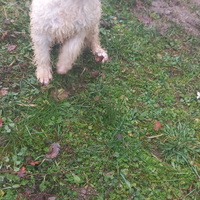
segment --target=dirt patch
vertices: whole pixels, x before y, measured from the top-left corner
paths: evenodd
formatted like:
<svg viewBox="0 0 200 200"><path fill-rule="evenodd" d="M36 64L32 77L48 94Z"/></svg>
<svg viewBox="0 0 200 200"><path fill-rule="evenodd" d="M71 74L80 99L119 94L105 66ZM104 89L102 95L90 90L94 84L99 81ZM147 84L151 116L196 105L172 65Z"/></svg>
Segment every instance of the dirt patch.
<svg viewBox="0 0 200 200"><path fill-rule="evenodd" d="M170 21L171 22L174 22L183 26L194 35L200 35L200 1L198 0L153 0L151 6L147 5L141 1L141 2L138 0L136 5L132 7L133 13L137 15L139 20L140 21L146 26L150 27L154 27L160 31L161 35L165 35L166 32L171 25Z"/></svg>

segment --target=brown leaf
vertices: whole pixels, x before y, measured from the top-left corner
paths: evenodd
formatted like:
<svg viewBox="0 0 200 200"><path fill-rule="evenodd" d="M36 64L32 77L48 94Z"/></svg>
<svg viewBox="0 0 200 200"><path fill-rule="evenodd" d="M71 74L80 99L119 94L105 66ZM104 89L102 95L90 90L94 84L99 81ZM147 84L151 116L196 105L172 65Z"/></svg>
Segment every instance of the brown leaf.
<svg viewBox="0 0 200 200"><path fill-rule="evenodd" d="M58 156L56 155L58 155L60 150L60 146L59 143L54 143L49 147L49 151L50 152L46 153L46 158L48 159L52 159L56 157Z"/></svg>
<svg viewBox="0 0 200 200"><path fill-rule="evenodd" d="M17 176L20 177L24 177L25 175L26 170L25 166L22 166L19 171Z"/></svg>
<svg viewBox="0 0 200 200"><path fill-rule="evenodd" d="M17 45L8 45L8 50L9 52L15 50L16 46Z"/></svg>
<svg viewBox="0 0 200 200"><path fill-rule="evenodd" d="M5 24L9 24L9 22L7 18L3 18L3 23Z"/></svg>
<svg viewBox="0 0 200 200"><path fill-rule="evenodd" d="M67 99L67 98L69 94L67 91L64 91L58 95L58 100Z"/></svg>
<svg viewBox="0 0 200 200"><path fill-rule="evenodd" d="M9 92L3 88L0 90L0 97L6 96L5 95Z"/></svg>
<svg viewBox="0 0 200 200"><path fill-rule="evenodd" d="M43 93L48 90L52 88L54 86L50 84L49 85L45 85L41 87L41 92Z"/></svg>
<svg viewBox="0 0 200 200"><path fill-rule="evenodd" d="M32 161L32 156L30 155L26 155L28 156L24 156L24 159L25 165L29 165L33 160Z"/></svg>
<svg viewBox="0 0 200 200"><path fill-rule="evenodd" d="M101 24L103 27L107 27L107 23L103 20L102 19Z"/></svg>
<svg viewBox="0 0 200 200"><path fill-rule="evenodd" d="M68 92L63 90L64 89L58 89L60 90L53 91L51 92L51 96L55 98L56 98L57 101L59 101L63 99L66 99L68 97L69 93Z"/></svg>
<svg viewBox="0 0 200 200"><path fill-rule="evenodd" d="M94 98L94 101L97 101L95 102L99 101L100 97L98 96Z"/></svg>
<svg viewBox="0 0 200 200"><path fill-rule="evenodd" d="M123 137L121 134L117 136L118 140L121 140Z"/></svg>
<svg viewBox="0 0 200 200"><path fill-rule="evenodd" d="M136 0L136 6L138 7L142 6L142 2L138 0Z"/></svg>
<svg viewBox="0 0 200 200"><path fill-rule="evenodd" d="M98 53L95 53L95 60L100 64L104 58L104 56L99 56Z"/></svg>
<svg viewBox="0 0 200 200"><path fill-rule="evenodd" d="M103 79L107 79L106 78L105 72L104 72L101 74Z"/></svg>
<svg viewBox="0 0 200 200"><path fill-rule="evenodd" d="M0 122L0 127L2 127L3 123L3 119L1 117Z"/></svg>
<svg viewBox="0 0 200 200"><path fill-rule="evenodd" d="M112 57L109 57L107 62L109 62L113 59L113 55Z"/></svg>
<svg viewBox="0 0 200 200"><path fill-rule="evenodd" d="M30 165L35 166L37 164L41 163L43 161L34 161L36 162L31 162Z"/></svg>
<svg viewBox="0 0 200 200"><path fill-rule="evenodd" d="M159 131L159 129L162 130L161 122L160 121L156 121L156 123L154 125L154 129L155 131Z"/></svg>
<svg viewBox="0 0 200 200"><path fill-rule="evenodd" d="M112 177L114 175L114 171L109 171L111 172L105 172L104 174L109 177Z"/></svg>
<svg viewBox="0 0 200 200"><path fill-rule="evenodd" d="M95 190L91 187L82 187L77 189L76 190L76 191L78 195L78 199L88 199L88 196L97 196L97 194Z"/></svg>
<svg viewBox="0 0 200 200"><path fill-rule="evenodd" d="M5 36L6 36L8 31L5 31L2 36L1 39L3 40Z"/></svg>
<svg viewBox="0 0 200 200"><path fill-rule="evenodd" d="M89 73L92 78L94 78L98 76L99 75L99 71L94 71Z"/></svg>

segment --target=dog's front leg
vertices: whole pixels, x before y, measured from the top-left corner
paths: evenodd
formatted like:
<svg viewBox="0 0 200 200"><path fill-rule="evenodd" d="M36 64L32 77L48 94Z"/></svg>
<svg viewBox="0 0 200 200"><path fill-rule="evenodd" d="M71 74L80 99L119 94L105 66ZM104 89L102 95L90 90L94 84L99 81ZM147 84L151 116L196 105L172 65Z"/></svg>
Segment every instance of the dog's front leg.
<svg viewBox="0 0 200 200"><path fill-rule="evenodd" d="M107 51L102 48L100 44L99 33L99 27L97 26L92 30L91 30L87 36L86 40L87 46L91 47L92 51L95 56L96 61L99 62L99 57L103 57L103 60L102 58L101 63L103 63L103 64L108 60L108 56Z"/></svg>
<svg viewBox="0 0 200 200"><path fill-rule="evenodd" d="M86 36L86 34L83 30L83 32L78 34L71 38L65 41L65 42L61 48L61 50L58 58L57 67L57 73L61 74L65 74L70 70L72 69L72 65L77 58L78 54L79 55L84 43L84 40Z"/></svg>
<svg viewBox="0 0 200 200"><path fill-rule="evenodd" d="M49 81L52 80L52 70L50 62L50 41L49 41L47 36L45 35L40 35L32 34L32 39L34 46L33 45L34 51L34 56L35 56L34 60L36 65L37 65L36 74L37 79L39 80L41 84L45 84L45 85L49 84Z"/></svg>

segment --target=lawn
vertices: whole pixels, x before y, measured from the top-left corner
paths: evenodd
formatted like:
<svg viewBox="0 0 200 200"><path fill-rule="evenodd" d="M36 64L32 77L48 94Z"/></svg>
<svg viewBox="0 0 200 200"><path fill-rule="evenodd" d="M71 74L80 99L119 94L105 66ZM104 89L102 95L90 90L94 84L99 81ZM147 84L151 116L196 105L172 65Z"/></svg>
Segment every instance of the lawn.
<svg viewBox="0 0 200 200"><path fill-rule="evenodd" d="M100 34L102 46L108 50L110 61L103 65L94 62L94 58L89 50L85 50L75 63L72 70L64 76L56 74L55 65L58 52L58 45L52 49L52 60L54 75L54 79L49 86L41 86L35 76L35 67L32 62L33 54L30 37L29 22L29 11L30 1L0 0L0 14L2 21L0 28L0 171L0 200L48 199L50 196L59 199L135 200L149 199L172 200L200 200L200 101L197 94L200 90L200 38L191 34L182 27L172 22L165 35L161 35L155 29L144 26L132 12L132 7L136 2L132 0L106 0L102 2L103 12L100 30Z"/></svg>

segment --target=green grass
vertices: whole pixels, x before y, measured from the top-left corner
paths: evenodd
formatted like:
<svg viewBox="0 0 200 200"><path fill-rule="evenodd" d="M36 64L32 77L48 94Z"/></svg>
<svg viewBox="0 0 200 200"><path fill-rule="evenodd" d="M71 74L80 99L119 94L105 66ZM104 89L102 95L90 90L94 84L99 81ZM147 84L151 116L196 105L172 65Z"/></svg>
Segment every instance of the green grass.
<svg viewBox="0 0 200 200"><path fill-rule="evenodd" d="M103 199L111 199L115 200L128 199L140 200L145 199L177 199L196 200L200 199L199 171L200 167L200 160L199 156L200 142L199 101L196 94L200 87L199 76L199 46L199 38L190 35L181 28L173 24L167 33L167 37L160 36L155 30L145 28L131 12L130 5L136 2L118 0L114 3L110 0L103 2L103 17L107 27L100 27L102 45L107 49L112 60L104 65L96 64L90 52L86 50L78 59L73 69L66 75L59 75L54 72L54 79L49 88L42 92L41 86L37 81L34 74L35 68L31 61L33 54L30 43L29 30L28 4L24 1L0 2L0 12L10 20L14 19L14 23L2 24L0 31L2 35L8 29L8 34L1 42L0 53L1 87L7 88L9 93L1 98L0 111L3 125L0 129L1 134L0 157L1 166L0 177L0 199L25 199L48 195L52 196L57 195L59 199L82 199ZM27 165L25 177L19 178L16 173L26 162L23 158L30 154L34 160L43 161L38 166ZM56 141L61 145L60 154L52 160L45 159L45 155L49 150L49 146ZM61 88L70 93L66 100L57 101L52 97L51 92ZM162 123L162 130L155 131L154 126L156 119ZM7 43L18 46L13 52L7 52ZM88 74L94 70L99 71L101 76L93 78ZM55 47L52 57L55 65L57 51ZM85 192L88 187L91 191L85 196L79 192ZM84 66L88 69L81 76ZM99 97L98 102L93 99Z"/></svg>

